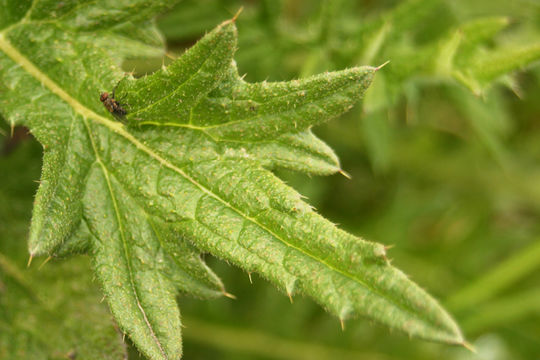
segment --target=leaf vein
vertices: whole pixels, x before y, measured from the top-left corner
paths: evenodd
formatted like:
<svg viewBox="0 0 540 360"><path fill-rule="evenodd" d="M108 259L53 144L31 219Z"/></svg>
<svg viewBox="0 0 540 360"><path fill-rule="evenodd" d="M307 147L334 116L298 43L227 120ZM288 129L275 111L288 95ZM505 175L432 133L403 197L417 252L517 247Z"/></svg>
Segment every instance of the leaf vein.
<svg viewBox="0 0 540 360"><path fill-rule="evenodd" d="M106 180L116 216L123 245L124 250L124 254L129 276L131 289L132 289L136 304L143 317L145 323L150 331L151 335L159 349L165 359L169 358L168 357L160 341L157 337L152 325L149 320L145 311L141 304L136 284L133 278L133 273L128 246L126 238L122 219L120 213L115 195L111 184L108 170L100 157L93 139L91 129L84 118L84 123L87 128L97 162L101 168L104 176Z"/></svg>
<svg viewBox="0 0 540 360"><path fill-rule="evenodd" d="M122 123L113 121L99 115L72 97L50 78L42 72L29 60L14 47L11 44L5 37L3 33L0 33L0 50L2 50L16 62L20 64L30 75L34 77L55 94L72 106L72 107L85 118L93 119L95 122L108 128L113 132L129 141L138 149L146 153L161 164L171 169L200 189L204 193L220 202L241 216L257 225L278 240L305 255L319 262L334 271L365 287L375 295L386 300L405 311L409 313L413 316L422 318L422 314L416 313L401 303L397 302L376 290L354 275L336 268L316 256L308 251L297 247L291 244L279 236L267 227L242 212L227 201L212 192L182 170L149 148L128 132Z"/></svg>

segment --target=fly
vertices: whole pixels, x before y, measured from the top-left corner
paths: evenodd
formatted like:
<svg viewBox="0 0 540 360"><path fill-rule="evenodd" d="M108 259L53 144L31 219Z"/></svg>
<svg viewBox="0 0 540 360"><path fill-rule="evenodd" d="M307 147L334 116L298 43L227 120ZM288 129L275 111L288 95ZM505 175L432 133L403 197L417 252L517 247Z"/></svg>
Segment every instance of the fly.
<svg viewBox="0 0 540 360"><path fill-rule="evenodd" d="M124 117L127 113L127 111L115 100L114 89L112 95L107 92L105 92L100 94L100 100L104 105L107 110L115 116L119 118L124 118Z"/></svg>

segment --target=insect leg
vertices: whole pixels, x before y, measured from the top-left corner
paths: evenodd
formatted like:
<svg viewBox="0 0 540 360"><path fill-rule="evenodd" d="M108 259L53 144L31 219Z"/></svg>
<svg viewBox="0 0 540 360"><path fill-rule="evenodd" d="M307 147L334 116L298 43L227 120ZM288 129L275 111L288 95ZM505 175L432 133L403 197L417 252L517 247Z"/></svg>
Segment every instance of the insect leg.
<svg viewBox="0 0 540 360"><path fill-rule="evenodd" d="M115 85L113 89L112 94L113 100L115 97L115 92L117 88L120 84L123 81L131 74L129 73L125 73L121 80L118 81L116 85Z"/></svg>

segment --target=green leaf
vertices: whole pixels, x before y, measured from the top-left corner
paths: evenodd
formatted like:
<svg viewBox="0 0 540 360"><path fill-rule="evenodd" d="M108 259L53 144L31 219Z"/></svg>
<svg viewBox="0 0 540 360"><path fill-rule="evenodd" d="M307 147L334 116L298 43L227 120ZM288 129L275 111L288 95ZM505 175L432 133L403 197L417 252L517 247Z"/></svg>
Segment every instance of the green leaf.
<svg viewBox="0 0 540 360"><path fill-rule="evenodd" d="M134 208L134 202L122 189L109 172L99 161L92 169L88 177L88 186L85 199L87 221L93 236L93 252L97 276L101 280L113 314L119 321L124 330L149 358L178 358L181 353L180 315L175 302L173 284L158 269L164 261L159 244L154 238L159 239L145 213L140 209Z"/></svg>
<svg viewBox="0 0 540 360"><path fill-rule="evenodd" d="M453 295L447 302L449 306L457 311L461 311L478 306L479 304L484 303L498 295L505 289L510 287L528 275L532 274L540 268L540 240L536 239L528 246L514 254L495 266L483 275Z"/></svg>
<svg viewBox="0 0 540 360"><path fill-rule="evenodd" d="M246 149L256 161L266 168L274 168L279 167L317 175L328 175L333 174L341 170L338 158L331 148L319 139L310 131L310 130L293 134L289 133L281 135L271 141L259 141L251 143L233 143L228 150L227 157L245 157L246 153Z"/></svg>
<svg viewBox="0 0 540 360"><path fill-rule="evenodd" d="M199 37L204 32L214 28L216 24L231 16L230 9L237 10L234 6L230 4L226 7L222 6L219 0L211 0L202 2L198 0L187 0L181 2L180 5L160 17L158 26L160 30L167 39L174 41L186 41L186 39L191 39ZM243 13L242 17L243 21L248 14ZM272 1L273 4L279 1Z"/></svg>
<svg viewBox="0 0 540 360"><path fill-rule="evenodd" d="M483 90L495 80L535 61L540 58L540 45L532 43L520 45L500 46L491 50L484 49L480 44L493 39L498 32L508 26L509 20L505 17L487 17L474 20L461 25L457 31L462 35L462 40L456 55L453 74L456 80L460 82L476 94L481 94Z"/></svg>
<svg viewBox="0 0 540 360"><path fill-rule="evenodd" d="M502 75L525 66L536 60L540 59L540 43L517 46L509 46L500 48L495 51L480 54L472 59L473 63L470 70L473 76L486 83Z"/></svg>
<svg viewBox="0 0 540 360"><path fill-rule="evenodd" d="M24 240L28 230L28 220L31 212L32 202L29 194L36 189L34 180L39 176L40 150L36 144L26 140L7 156L0 156L0 168L7 173L18 176L1 177L0 182L0 273L0 358L5 359L14 359L59 360L74 356L85 359L102 359L121 360L128 355L120 333L112 321L106 306L100 302L102 296L92 278L88 258L78 257L61 263L51 262L42 267L34 266L28 269L26 265L28 256Z"/></svg>
<svg viewBox="0 0 540 360"><path fill-rule="evenodd" d="M495 35L508 26L510 20L506 17L482 17L484 18L475 19L465 23L460 26L459 30L463 35L462 43L461 43L458 56L464 58L471 52L473 52L480 43L487 41L492 40ZM466 65L465 58L463 65Z"/></svg>
<svg viewBox="0 0 540 360"><path fill-rule="evenodd" d="M193 108L215 88L220 80L227 74L228 67L232 60L232 56L236 46L236 28L231 20L221 25L206 36L175 62L150 76L135 81L128 79L120 82L117 91L117 95L126 105L128 112L126 119L130 124L192 124Z"/></svg>
<svg viewBox="0 0 540 360"><path fill-rule="evenodd" d="M327 121L348 110L363 96L365 90L369 85L377 68L369 67L358 67L345 70L317 75L305 79L288 82L265 82L250 84L243 82L236 76L236 81L218 92L219 99L210 98L202 102L194 111L193 122L212 138L219 140L242 141L253 141L274 138L285 133L303 131L314 125Z"/></svg>
<svg viewBox="0 0 540 360"><path fill-rule="evenodd" d="M382 111L374 111L364 116L361 120L362 132L364 141L373 166L374 170L378 172L385 172L388 168L391 156L392 129L387 114Z"/></svg>
<svg viewBox="0 0 540 360"><path fill-rule="evenodd" d="M457 108L470 123L470 125L486 148L502 166L508 166L508 153L503 144L504 135L508 134L510 126L510 121L506 112L503 106L501 106L502 102L497 94L490 94L491 96L485 100L480 99L467 92L460 91L455 87L449 87L446 93L451 101L453 101Z"/></svg>
<svg viewBox="0 0 540 360"><path fill-rule="evenodd" d="M288 82L265 82L252 84L244 82L238 75L235 67L229 67L236 44L236 32L233 22L225 22L206 36L174 63L158 72L142 79L121 81L116 92L118 97L127 104L128 114L126 118L130 125L162 125L183 127L200 131L215 140L245 141L274 138L284 133L300 131L327 120L347 110L363 95L363 91L370 83L376 68L364 67L317 75L307 79ZM227 74L227 81L210 93Z"/></svg>
<svg viewBox="0 0 540 360"><path fill-rule="evenodd" d="M208 321L192 318L186 318L186 328L185 335L186 341L197 342L206 348L214 347L224 352L240 353L265 358L273 358L303 360L327 360L336 359L351 360L365 358L384 358L382 354L367 352L363 350L354 351L328 346L314 341L304 342L287 339L257 330L251 327L241 327L236 324L232 326L226 326Z"/></svg>
<svg viewBox="0 0 540 360"><path fill-rule="evenodd" d="M97 37L92 33L88 33L85 37L82 33L78 40L94 43L94 45L108 52L110 57L118 60L117 64L120 66L125 58L130 58L161 57L164 53L164 43L161 35L157 30L153 22L147 22L139 24L127 23L122 26L115 28L115 32L103 32L101 36Z"/></svg>
<svg viewBox="0 0 540 360"><path fill-rule="evenodd" d="M44 147L44 167L33 213L29 245L31 254L65 255L68 251L89 249L96 273L117 323L143 353L151 359L175 359L181 357L180 314L174 298L178 290L201 297L226 294L220 281L185 242L246 269L263 275L292 297L297 291L308 295L342 320L362 315L417 337L462 345L463 339L455 323L433 298L388 263L385 246L350 235L315 213L296 193L268 170L278 166L318 174L327 174L340 170L335 153L309 132L310 127L337 116L351 108L363 95L378 68L359 67L288 82L245 83L238 75L231 59L236 46L236 28L233 20L224 22L170 66L141 79L126 78L115 65L127 52L101 49L102 41L88 42L88 30L98 29L97 14L103 17L104 28L96 36L127 36L121 20L139 21L147 27L149 14L161 9L164 2L134 2L132 7L122 3L103 10L89 0L49 21L41 21L50 11L51 2L37 2L23 19L0 32L0 79L5 89L0 94L1 113L10 124L26 124ZM116 87L115 98L127 112L125 119L115 117L99 102L99 93Z"/></svg>
<svg viewBox="0 0 540 360"><path fill-rule="evenodd" d="M507 327L512 323L529 317L534 317L540 310L538 299L540 295L540 289L536 287L518 292L499 298L495 299L490 302L483 304L480 311L476 311L464 319L464 327L471 333L479 333L483 330L499 327Z"/></svg>
<svg viewBox="0 0 540 360"><path fill-rule="evenodd" d="M35 269L30 272L24 270L24 263L14 264L4 254L0 253L0 281L2 285L0 325L0 354L7 359L64 359L75 354L79 358L122 359L126 356L126 350L122 340L122 336L116 329L104 304L99 304L100 296L98 288L92 285L88 260L83 258L71 259L65 263L49 265L40 271Z"/></svg>

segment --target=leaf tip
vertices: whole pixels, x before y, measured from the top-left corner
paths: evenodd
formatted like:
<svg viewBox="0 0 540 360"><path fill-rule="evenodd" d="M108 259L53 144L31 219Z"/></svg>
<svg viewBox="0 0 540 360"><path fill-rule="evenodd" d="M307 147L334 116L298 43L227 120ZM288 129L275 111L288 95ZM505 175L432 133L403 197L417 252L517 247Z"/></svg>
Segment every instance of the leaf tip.
<svg viewBox="0 0 540 360"><path fill-rule="evenodd" d="M242 6L241 6L230 21L233 22L237 21L236 20L243 11L244 7Z"/></svg>
<svg viewBox="0 0 540 360"><path fill-rule="evenodd" d="M380 65L374 68L374 71L377 71L381 69L387 65L390 61L389 59L388 61L387 61Z"/></svg>
<svg viewBox="0 0 540 360"><path fill-rule="evenodd" d="M395 247L395 245L393 244L389 244L391 245L384 245L384 247L385 251L389 250Z"/></svg>
<svg viewBox="0 0 540 360"><path fill-rule="evenodd" d="M291 304L295 303L294 302L293 299L292 294L291 292L287 291L287 294Z"/></svg>
<svg viewBox="0 0 540 360"><path fill-rule="evenodd" d="M38 268L38 270L41 270L45 264L46 265L52 258L52 256L48 256L40 265Z"/></svg>
<svg viewBox="0 0 540 360"><path fill-rule="evenodd" d="M470 351L475 354L477 354L477 351L475 347L470 343L466 341L463 341L461 344L464 348Z"/></svg>
<svg viewBox="0 0 540 360"><path fill-rule="evenodd" d="M222 292L223 296L224 296L233 300L236 300L237 298L236 296L232 294L225 291Z"/></svg>
<svg viewBox="0 0 540 360"><path fill-rule="evenodd" d="M293 304L293 296L295 292L296 283L297 279L295 277L293 280L288 282L285 287L286 288L286 292L291 304Z"/></svg>
<svg viewBox="0 0 540 360"><path fill-rule="evenodd" d="M342 169L339 169L338 172L340 174L346 178L350 180L352 179L351 175Z"/></svg>
<svg viewBox="0 0 540 360"><path fill-rule="evenodd" d="M345 331L345 322L350 316L354 311L352 307L349 305L345 305L341 310L339 314L339 318L342 331Z"/></svg>
<svg viewBox="0 0 540 360"><path fill-rule="evenodd" d="M236 21L242 12L243 12L244 8L242 5L238 10L233 16L232 18L224 21L218 26L218 28L221 27L228 25L234 25Z"/></svg>
<svg viewBox="0 0 540 360"><path fill-rule="evenodd" d="M28 269L31 265L34 255L33 253L30 253L29 258L27 263L27 267Z"/></svg>

